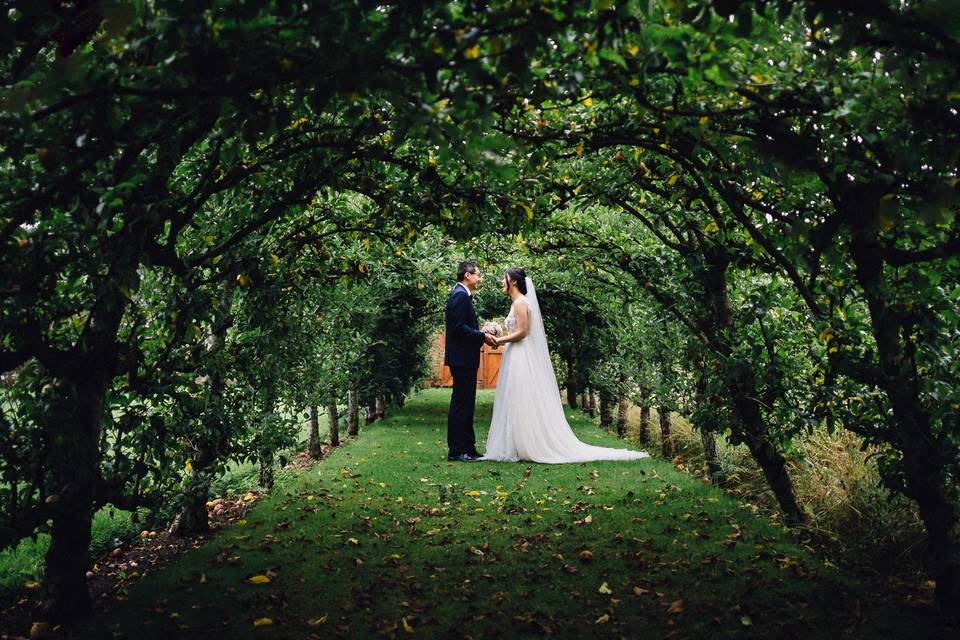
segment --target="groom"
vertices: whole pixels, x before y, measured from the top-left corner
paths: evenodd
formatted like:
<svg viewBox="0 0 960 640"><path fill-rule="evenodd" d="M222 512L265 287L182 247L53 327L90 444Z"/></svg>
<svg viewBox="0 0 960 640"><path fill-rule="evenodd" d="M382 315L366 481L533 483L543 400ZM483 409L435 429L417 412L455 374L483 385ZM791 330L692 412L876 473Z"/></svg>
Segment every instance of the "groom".
<svg viewBox="0 0 960 640"><path fill-rule="evenodd" d="M453 461L472 462L480 457L476 450L473 424L476 396L477 374L480 362L480 350L484 342L496 347L494 337L480 331L472 299L481 279L479 268L474 262L464 261L459 264L457 276L458 282L450 294L445 309L446 330L444 363L449 367L453 378L453 386L447 424L448 460Z"/></svg>

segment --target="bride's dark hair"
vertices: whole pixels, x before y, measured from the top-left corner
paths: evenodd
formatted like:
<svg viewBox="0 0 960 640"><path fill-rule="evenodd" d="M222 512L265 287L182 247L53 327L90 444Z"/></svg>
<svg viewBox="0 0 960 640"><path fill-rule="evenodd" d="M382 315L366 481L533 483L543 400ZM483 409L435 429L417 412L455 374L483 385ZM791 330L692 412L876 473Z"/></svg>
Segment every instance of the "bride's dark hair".
<svg viewBox="0 0 960 640"><path fill-rule="evenodd" d="M524 270L517 267L507 268L506 275L509 281L514 282L517 286L519 291L523 294L527 294L526 277Z"/></svg>

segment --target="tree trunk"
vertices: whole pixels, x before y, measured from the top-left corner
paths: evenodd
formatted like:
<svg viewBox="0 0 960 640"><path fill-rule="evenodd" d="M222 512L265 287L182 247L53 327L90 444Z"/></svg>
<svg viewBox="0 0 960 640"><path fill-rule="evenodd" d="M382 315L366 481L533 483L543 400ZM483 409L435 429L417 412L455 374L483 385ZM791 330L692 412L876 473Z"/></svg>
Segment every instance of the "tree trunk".
<svg viewBox="0 0 960 640"><path fill-rule="evenodd" d="M231 430L229 422L222 420L225 382L223 368L216 364L217 355L223 350L227 333L233 322L231 314L234 285L228 279L219 292L220 303L213 321L205 356L212 365L206 369L206 382L209 386L205 410L199 419L212 421L201 425L190 455L191 464L187 474L186 485L183 492L183 503L179 512L174 518L169 531L174 536L190 536L209 531L208 511L206 505L209 500L209 491L216 464L229 442Z"/></svg>
<svg viewBox="0 0 960 640"><path fill-rule="evenodd" d="M600 420L601 426L607 429L611 428L613 421L613 399L608 392L602 390L600 393Z"/></svg>
<svg viewBox="0 0 960 640"><path fill-rule="evenodd" d="M936 584L935 593L937 603L944 612L960 612L960 534L956 507L948 487L947 476L939 466L930 464L931 458L943 453L939 451L922 452L924 448L931 448L930 443L913 442L905 445L904 461L906 468L905 494L917 502L927 533L927 551L932 563L932 573ZM911 434L908 439L919 439L918 434Z"/></svg>
<svg viewBox="0 0 960 640"><path fill-rule="evenodd" d="M661 450L664 458L671 459L674 457L674 448L671 431L670 410L665 406L658 407L659 422L661 437Z"/></svg>
<svg viewBox="0 0 960 640"><path fill-rule="evenodd" d="M119 363L117 335L127 302L119 285L139 282L134 269L123 277L115 271L102 284L87 324L78 342L76 364L53 381L48 401L49 410L45 422L51 430L48 458L47 504L51 512L50 546L45 557L45 573L42 598L37 613L40 620L51 622L71 622L92 614L92 606L85 575L90 566L89 551L92 519L97 500L97 486L100 479L100 441L106 394Z"/></svg>
<svg viewBox="0 0 960 640"><path fill-rule="evenodd" d="M387 402L385 396L376 396L375 403L375 414L377 420L382 420L386 418L386 410Z"/></svg>
<svg viewBox="0 0 960 640"><path fill-rule="evenodd" d="M576 368L577 364L576 359L571 357L567 360L568 370L567 368L566 386L568 406L572 409L578 408L577 397L577 373Z"/></svg>
<svg viewBox="0 0 960 640"><path fill-rule="evenodd" d="M182 504L169 529L170 536L185 537L209 531L208 513L206 504L209 499L210 476L207 469L215 463L216 457L212 451L202 443L194 448L189 470L187 474L186 485L182 494Z"/></svg>
<svg viewBox="0 0 960 640"><path fill-rule="evenodd" d="M265 491L269 491L273 489L275 483L274 466L274 454L273 450L262 449L259 453L259 458L258 481L259 487Z"/></svg>
<svg viewBox="0 0 960 640"><path fill-rule="evenodd" d="M699 428L700 436L704 451L707 475L713 481L722 481L722 472L718 456L715 432L706 428Z"/></svg>
<svg viewBox="0 0 960 640"><path fill-rule="evenodd" d="M356 390L352 388L348 390L347 422L348 430L348 436L353 437L358 436L359 430L359 419L358 394Z"/></svg>
<svg viewBox="0 0 960 640"><path fill-rule="evenodd" d="M649 402L650 390L645 387L641 387L640 392L640 399L641 403L640 408L639 441L642 445L648 444L650 440L650 417L651 407Z"/></svg>
<svg viewBox="0 0 960 640"><path fill-rule="evenodd" d="M87 617L93 612L84 573L90 568L89 548L91 540L91 527L96 484L99 473L99 436L103 402L106 386L102 383L89 386L82 383L62 380L55 384L51 397L59 397L58 430L49 460L51 480L47 504L53 507L51 542L45 558L46 570L43 584L44 592L39 614L41 621L66 622Z"/></svg>
<svg viewBox="0 0 960 640"><path fill-rule="evenodd" d="M627 428L630 404L626 392L621 390L618 402L617 429L617 433L620 438L624 438L627 433Z"/></svg>
<svg viewBox="0 0 960 640"><path fill-rule="evenodd" d="M756 400L757 396L751 371L747 364L733 364L727 367L725 377L737 418L742 423L738 433L762 471L781 509L785 523L790 527L802 522L804 517L796 501L791 480L786 469L786 461L780 450L772 440Z"/></svg>
<svg viewBox="0 0 960 640"><path fill-rule="evenodd" d="M712 419L708 422L704 421L697 425L704 450L707 476L713 481L721 480L721 467L719 461L715 434L716 430L716 425ZM712 404L707 396L707 381L705 373L706 363L702 357L694 356L693 363L699 369L695 382L695 401L702 414L711 415Z"/></svg>
<svg viewBox="0 0 960 640"><path fill-rule="evenodd" d="M728 390L731 402L740 425L737 431L738 437L748 446L754 459L763 472L766 479L777 500L786 524L791 527L804 521L804 516L797 503L791 480L786 469L786 462L781 450L771 436L770 431L761 413L757 399L760 395L757 390L753 367L750 363L734 360L728 345L738 342L731 337L736 334L726 281L726 272L729 262L728 255L705 255L706 265L700 276L706 295L704 309L710 314L701 320L710 337L712 350L719 355L721 375Z"/></svg>
<svg viewBox="0 0 960 640"><path fill-rule="evenodd" d="M589 414L592 419L597 418L599 411L599 400L597 392L595 390L591 390L590 395L591 400L590 403L590 409Z"/></svg>
<svg viewBox="0 0 960 640"><path fill-rule="evenodd" d="M368 425L374 423L377 419L376 399L371 399L369 403L365 408L365 424Z"/></svg>
<svg viewBox="0 0 960 640"><path fill-rule="evenodd" d="M873 189L874 193L853 192L850 207L853 213L851 252L855 265L856 278L862 289L870 312L872 331L876 344L879 367L871 381L882 388L890 403L895 421L895 433L884 435L902 453L903 493L916 501L928 535L927 551L932 563L936 601L945 612L960 612L960 525L957 506L956 476L948 469L955 461L946 426L935 424L928 407L930 400L924 397L924 384L916 362L917 345L912 337L917 331L915 316L904 314L889 302L889 288L885 282L884 248L878 238L873 220L877 203L885 189Z"/></svg>
<svg viewBox="0 0 960 640"><path fill-rule="evenodd" d="M322 445L319 433L319 426L318 407L314 404L309 405L309 425L308 448L308 452L311 458L318 460L322 459L323 455Z"/></svg>
<svg viewBox="0 0 960 640"><path fill-rule="evenodd" d="M335 447L340 446L339 421L338 409L335 398L327 405L329 437L329 447Z"/></svg>

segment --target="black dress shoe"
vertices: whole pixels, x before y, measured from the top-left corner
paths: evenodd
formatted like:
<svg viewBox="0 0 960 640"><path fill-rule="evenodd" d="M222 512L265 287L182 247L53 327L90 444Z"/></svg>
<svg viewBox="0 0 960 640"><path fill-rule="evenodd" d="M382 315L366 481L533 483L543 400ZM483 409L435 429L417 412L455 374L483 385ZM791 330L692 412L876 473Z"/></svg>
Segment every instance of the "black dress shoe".
<svg viewBox="0 0 960 640"><path fill-rule="evenodd" d="M480 456L473 456L467 453L452 455L448 455L448 461L472 462L478 460Z"/></svg>

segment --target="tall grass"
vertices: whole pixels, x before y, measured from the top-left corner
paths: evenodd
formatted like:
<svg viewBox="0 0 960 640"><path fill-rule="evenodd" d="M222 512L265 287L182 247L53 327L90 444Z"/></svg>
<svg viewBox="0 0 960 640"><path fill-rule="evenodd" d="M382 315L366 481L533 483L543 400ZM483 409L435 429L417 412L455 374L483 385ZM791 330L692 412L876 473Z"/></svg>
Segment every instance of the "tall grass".
<svg viewBox="0 0 960 640"><path fill-rule="evenodd" d="M854 552L864 560L871 562L887 562L892 557L909 560L913 568L919 568L924 535L922 522L915 504L883 487L875 461L878 450L864 447L861 439L850 431L840 430L831 433L824 427L796 437L787 453L788 471L793 481L798 502L808 517L805 527L817 540ZM777 504L764 478L745 445L733 445L719 433L717 439L718 458L725 477L724 490L754 505L774 519L778 518ZM673 444L686 469L694 475L704 476L706 467L700 434L688 420L677 414L671 414ZM651 443L646 446L653 454L661 450L657 410L652 408L650 420ZM628 418L628 437L635 441L639 433L640 409L632 405Z"/></svg>

